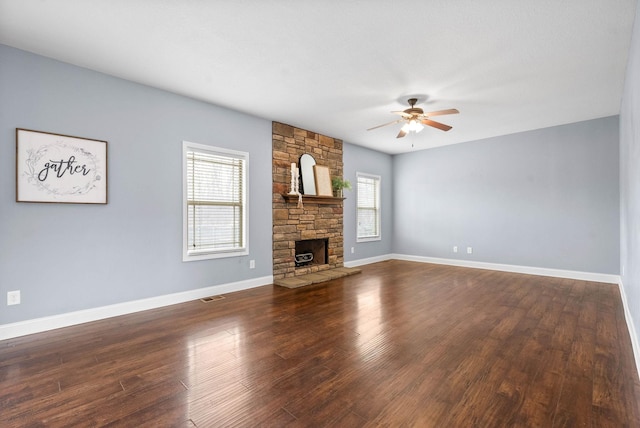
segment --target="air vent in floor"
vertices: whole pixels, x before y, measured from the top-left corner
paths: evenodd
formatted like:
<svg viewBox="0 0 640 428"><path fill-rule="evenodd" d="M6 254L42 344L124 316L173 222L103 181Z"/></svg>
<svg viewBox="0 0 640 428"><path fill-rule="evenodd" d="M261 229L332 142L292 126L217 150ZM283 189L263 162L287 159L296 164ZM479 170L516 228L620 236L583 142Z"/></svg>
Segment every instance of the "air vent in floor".
<svg viewBox="0 0 640 428"><path fill-rule="evenodd" d="M205 297L200 299L201 301L206 303L215 301L220 300L226 298L222 295L219 295L215 296Z"/></svg>

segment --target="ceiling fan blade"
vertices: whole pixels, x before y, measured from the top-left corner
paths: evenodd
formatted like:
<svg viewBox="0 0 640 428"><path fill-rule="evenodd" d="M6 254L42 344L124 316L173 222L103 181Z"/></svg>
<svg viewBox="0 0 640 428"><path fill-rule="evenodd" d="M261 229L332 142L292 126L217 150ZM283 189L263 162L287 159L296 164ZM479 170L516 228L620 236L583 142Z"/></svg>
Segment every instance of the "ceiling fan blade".
<svg viewBox="0 0 640 428"><path fill-rule="evenodd" d="M456 109L445 109L447 110L443 110L425 113L423 115L427 117L442 115L454 114L458 114L460 112Z"/></svg>
<svg viewBox="0 0 640 428"><path fill-rule="evenodd" d="M427 119L423 119L421 122L426 125L434 127L442 130L445 131L452 129L452 127L448 125L443 124L439 122L434 121Z"/></svg>
<svg viewBox="0 0 640 428"><path fill-rule="evenodd" d="M396 138L403 138L406 134L407 136L407 132L401 129Z"/></svg>
<svg viewBox="0 0 640 428"><path fill-rule="evenodd" d="M404 119L399 119L391 122L376 126L373 127L366 130L368 131L386 126L398 123L404 121Z"/></svg>

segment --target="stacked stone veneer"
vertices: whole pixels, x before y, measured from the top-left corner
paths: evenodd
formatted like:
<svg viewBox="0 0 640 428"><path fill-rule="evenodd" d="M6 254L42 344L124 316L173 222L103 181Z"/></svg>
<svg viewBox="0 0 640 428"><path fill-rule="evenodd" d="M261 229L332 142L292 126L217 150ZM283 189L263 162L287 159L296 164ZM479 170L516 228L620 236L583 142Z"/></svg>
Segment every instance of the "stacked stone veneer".
<svg viewBox="0 0 640 428"><path fill-rule="evenodd" d="M343 141L273 121L272 133L273 199L272 203L273 215L273 272L274 280L292 277L324 270L343 267L343 205L341 199L329 204L319 204L304 199L302 208L298 208L297 203L285 201L282 195L290 192L291 174L291 163L298 164L300 156L306 153L314 157L318 166L329 166L331 177L343 175ZM296 268L294 260L296 240L328 238L328 265L314 265Z"/></svg>

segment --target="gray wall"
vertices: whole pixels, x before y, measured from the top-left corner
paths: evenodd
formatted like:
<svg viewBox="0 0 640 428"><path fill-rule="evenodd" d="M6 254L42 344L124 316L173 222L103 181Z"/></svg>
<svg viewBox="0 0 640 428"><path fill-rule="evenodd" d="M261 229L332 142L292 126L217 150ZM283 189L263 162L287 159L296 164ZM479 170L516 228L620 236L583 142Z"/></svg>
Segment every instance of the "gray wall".
<svg viewBox="0 0 640 428"><path fill-rule="evenodd" d="M630 51L620 117L620 154L621 232L620 249L621 253L621 277L635 329L636 334L640 334L640 7L636 12L635 22ZM640 342L640 337L636 337L636 343ZM640 355L635 355L638 361Z"/></svg>
<svg viewBox="0 0 640 428"><path fill-rule="evenodd" d="M619 270L619 200L618 117L610 117L394 156L394 230L393 251L400 254L467 260L598 273L617 274ZM466 254L466 246L473 247L473 255ZM457 254L452 252L453 245L460 247Z"/></svg>
<svg viewBox="0 0 640 428"><path fill-rule="evenodd" d="M0 45L0 324L13 322L271 275L271 122L242 114ZM182 172L181 161L183 140L250 152L250 194L249 257L182 263ZM15 203L15 127L38 130L108 141L109 184L109 205ZM22 305L6 306L6 292L18 289L22 291ZM249 259L256 259L256 269L249 271Z"/></svg>
<svg viewBox="0 0 640 428"><path fill-rule="evenodd" d="M343 148L344 178L351 182L353 189L349 191L344 191L344 196L348 199L344 200L344 243L345 251L344 258L346 262L384 256L391 254L393 216L392 185L393 181L392 156L364 148L360 146L344 143ZM381 176L381 240L357 243L356 238L357 225L356 202L356 172L373 174ZM352 246L355 252L351 253Z"/></svg>

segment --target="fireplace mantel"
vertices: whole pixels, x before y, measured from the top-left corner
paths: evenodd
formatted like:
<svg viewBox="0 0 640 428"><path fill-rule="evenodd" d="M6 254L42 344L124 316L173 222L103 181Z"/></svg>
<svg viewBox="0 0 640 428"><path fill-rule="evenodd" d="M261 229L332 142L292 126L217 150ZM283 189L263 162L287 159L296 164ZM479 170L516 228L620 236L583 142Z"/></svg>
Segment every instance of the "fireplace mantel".
<svg viewBox="0 0 640 428"><path fill-rule="evenodd" d="M302 195L302 199L305 203L328 204L338 204L342 202L346 198L342 197L324 196L308 195ZM286 194L281 194L287 203L297 203L299 199L298 195Z"/></svg>

